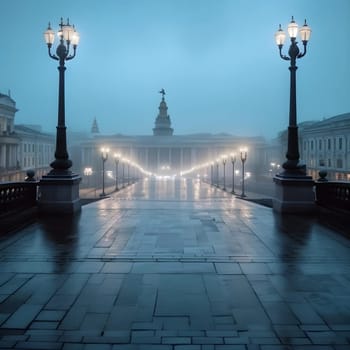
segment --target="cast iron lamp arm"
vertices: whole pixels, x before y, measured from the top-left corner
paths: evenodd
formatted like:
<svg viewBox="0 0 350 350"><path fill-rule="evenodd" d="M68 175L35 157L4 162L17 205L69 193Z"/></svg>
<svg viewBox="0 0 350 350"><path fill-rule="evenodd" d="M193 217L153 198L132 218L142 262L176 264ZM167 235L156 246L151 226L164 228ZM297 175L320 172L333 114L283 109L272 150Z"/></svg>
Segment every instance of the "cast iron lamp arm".
<svg viewBox="0 0 350 350"><path fill-rule="evenodd" d="M298 59L301 58L306 55L307 51L307 41L303 41L305 40L301 41L303 42L303 48L304 48L302 53L299 53L297 57Z"/></svg>
<svg viewBox="0 0 350 350"><path fill-rule="evenodd" d="M73 45L73 54L70 55L65 58L66 61L73 59L76 55L76 51L77 45ZM69 43L68 45L67 52L69 52Z"/></svg>
<svg viewBox="0 0 350 350"><path fill-rule="evenodd" d="M51 53L51 50L52 44L48 44L47 47L48 45L48 53L49 57L55 60L59 60L59 57L58 57L54 54Z"/></svg>
<svg viewBox="0 0 350 350"><path fill-rule="evenodd" d="M278 45L280 57L284 60L290 61L290 57L287 56L282 54L282 49L283 45Z"/></svg>

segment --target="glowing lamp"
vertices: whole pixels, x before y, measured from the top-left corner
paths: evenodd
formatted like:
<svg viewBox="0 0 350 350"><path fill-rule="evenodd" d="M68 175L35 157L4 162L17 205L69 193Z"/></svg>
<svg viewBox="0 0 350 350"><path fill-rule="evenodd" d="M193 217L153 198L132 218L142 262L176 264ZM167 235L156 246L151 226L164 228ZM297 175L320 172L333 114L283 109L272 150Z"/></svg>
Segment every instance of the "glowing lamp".
<svg viewBox="0 0 350 350"><path fill-rule="evenodd" d="M298 31L298 25L295 21L293 16L292 15L292 19L288 26L287 30L289 35L291 39L295 39L297 37Z"/></svg>
<svg viewBox="0 0 350 350"><path fill-rule="evenodd" d="M54 42L55 34L55 32L51 29L50 22L47 29L44 33L44 37L46 44L51 46Z"/></svg>
<svg viewBox="0 0 350 350"><path fill-rule="evenodd" d="M279 29L276 31L275 36L275 40L277 45L279 46L283 46L286 38L286 35L284 31L282 30L281 25L279 25Z"/></svg>
<svg viewBox="0 0 350 350"><path fill-rule="evenodd" d="M309 41L311 34L311 29L307 24L305 19L305 23L304 24L299 31L300 36L303 43L305 43Z"/></svg>

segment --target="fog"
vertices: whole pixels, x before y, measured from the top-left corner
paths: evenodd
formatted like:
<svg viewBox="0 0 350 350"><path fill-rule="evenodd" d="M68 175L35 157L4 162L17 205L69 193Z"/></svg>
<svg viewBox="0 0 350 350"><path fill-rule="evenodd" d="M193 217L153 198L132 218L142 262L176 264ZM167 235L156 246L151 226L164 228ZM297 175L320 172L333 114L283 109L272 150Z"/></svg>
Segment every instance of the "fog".
<svg viewBox="0 0 350 350"><path fill-rule="evenodd" d="M237 135L259 135L271 138L288 125L289 96L289 63L280 58L273 36L280 23L285 30L292 15L300 26L306 17L312 32L307 55L298 61L297 85L298 121L318 120L350 111L350 65L349 61L350 51L350 0L323 0L313 1L297 0L292 2L249 0L84 0L49 2L41 0L1 0L0 25L2 36L2 48L0 58L0 91L5 94L10 90L19 110L16 116L16 124L40 124L45 131L54 132L57 121L57 101L58 77L57 62L49 58L43 36L49 21L57 31L61 16L74 24L81 37L76 58L66 63L66 123L69 130L89 131L95 116L102 134L151 135L161 96L157 92L164 87L166 98L175 135L202 132L225 132ZM288 50L289 45L287 40L283 52Z"/></svg>

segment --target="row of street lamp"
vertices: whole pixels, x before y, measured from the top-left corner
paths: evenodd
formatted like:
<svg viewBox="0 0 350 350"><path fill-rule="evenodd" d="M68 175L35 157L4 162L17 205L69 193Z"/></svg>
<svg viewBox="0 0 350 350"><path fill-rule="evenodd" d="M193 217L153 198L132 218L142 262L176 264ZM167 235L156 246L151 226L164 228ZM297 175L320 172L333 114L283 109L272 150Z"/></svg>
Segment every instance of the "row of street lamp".
<svg viewBox="0 0 350 350"><path fill-rule="evenodd" d="M221 161L223 165L223 190L226 190L226 164L228 156L227 155L223 155L219 158L215 160L217 161L194 167L187 171L180 172L180 176L182 176L209 165L211 166L211 184L214 185L214 166L216 163L216 186L219 187L219 165ZM125 178L124 169L125 162L127 165L127 172L128 186L130 183L130 178L129 173L131 164L136 168L146 175L151 176L153 175L157 177L156 174L146 171L141 167L136 164L132 163L129 159L124 158L118 153L114 153L115 169L115 190L118 191L118 166L120 161L123 161L122 176L123 180ZM99 195L102 197L106 196L105 191L105 164L109 157L110 150L106 147L103 147L99 150L101 151L102 169L102 193ZM242 164L242 190L241 197L246 197L245 192L245 163L247 159L247 155L248 151L245 147L240 150L240 157ZM232 166L232 189L231 193L235 195L235 186L234 182L235 176L235 168L236 156L235 152L230 154ZM85 168L88 169L92 171L92 168ZM169 166L163 168L169 169Z"/></svg>
<svg viewBox="0 0 350 350"><path fill-rule="evenodd" d="M219 165L222 161L223 169L223 190L226 191L226 165L228 157L227 155L223 155L215 161L210 163L211 169L211 184L214 185L214 165L216 165L216 186L219 187ZM242 182L241 180L242 188L241 197L246 197L245 190L245 164L247 157L248 152L247 148L241 148L240 151L240 158L242 165ZM232 165L232 188L231 193L235 195L235 163L237 159L235 153L230 153L230 157Z"/></svg>
<svg viewBox="0 0 350 350"><path fill-rule="evenodd" d="M122 161L122 172L123 186L124 188L125 170L125 162L127 165L127 185L130 185L130 166L131 162L129 159L123 158L122 158L121 154L118 153L114 153L115 171L115 191L119 191L118 174L118 170L119 162ZM101 197L105 197L106 196L105 191L105 164L108 159L110 150L106 147L102 147L101 149L102 171L102 191L100 195ZM136 165L132 163L132 164L136 166Z"/></svg>

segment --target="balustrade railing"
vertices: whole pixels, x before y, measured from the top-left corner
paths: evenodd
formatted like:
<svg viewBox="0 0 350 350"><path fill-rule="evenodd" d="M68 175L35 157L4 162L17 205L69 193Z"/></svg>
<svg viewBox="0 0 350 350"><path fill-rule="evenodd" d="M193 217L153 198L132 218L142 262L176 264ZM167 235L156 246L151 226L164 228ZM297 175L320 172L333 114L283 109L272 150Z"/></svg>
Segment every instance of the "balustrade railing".
<svg viewBox="0 0 350 350"><path fill-rule="evenodd" d="M316 191L316 204L326 207L330 209L334 209L344 211L350 211L350 182L332 181L322 181L318 181L315 183Z"/></svg>
<svg viewBox="0 0 350 350"><path fill-rule="evenodd" d="M26 181L24 182L16 182L0 183L0 217L8 213L17 211L33 207L36 205L37 195L37 181Z"/></svg>
<svg viewBox="0 0 350 350"><path fill-rule="evenodd" d="M27 181L19 182L6 182L0 183L0 217L7 214L15 213L21 210L35 207L37 202L38 182L34 180L34 174L28 174ZM332 181L327 181L324 174L320 174L320 179L315 182L315 199L317 204L332 210L338 210L348 212L350 212L350 182Z"/></svg>

